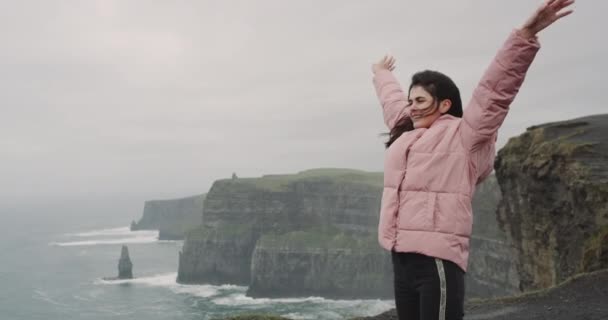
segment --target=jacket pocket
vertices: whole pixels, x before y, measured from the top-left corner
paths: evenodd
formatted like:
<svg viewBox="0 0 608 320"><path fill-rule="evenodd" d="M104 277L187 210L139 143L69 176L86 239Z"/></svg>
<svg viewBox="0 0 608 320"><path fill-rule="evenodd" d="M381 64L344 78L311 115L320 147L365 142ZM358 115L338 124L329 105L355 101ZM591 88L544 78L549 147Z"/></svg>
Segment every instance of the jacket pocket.
<svg viewBox="0 0 608 320"><path fill-rule="evenodd" d="M469 197L465 195L457 193L438 193L434 212L435 222L434 226L436 231L444 233L448 233L466 237L470 236L472 228L472 218L471 201Z"/></svg>
<svg viewBox="0 0 608 320"><path fill-rule="evenodd" d="M433 210L429 210L429 192L409 191L399 191L400 199L398 223L399 228L408 230L433 231Z"/></svg>

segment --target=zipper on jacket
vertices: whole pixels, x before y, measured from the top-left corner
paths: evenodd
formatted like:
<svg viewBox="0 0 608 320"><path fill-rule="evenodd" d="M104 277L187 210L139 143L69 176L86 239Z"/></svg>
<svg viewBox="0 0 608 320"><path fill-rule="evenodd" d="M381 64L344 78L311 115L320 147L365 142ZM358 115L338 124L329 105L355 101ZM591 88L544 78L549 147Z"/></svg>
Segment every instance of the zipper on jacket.
<svg viewBox="0 0 608 320"><path fill-rule="evenodd" d="M399 216L401 192L401 186L402 186L408 171L407 164L408 159L410 151L414 143L418 141L424 132L426 130L421 130L422 132L416 135L415 140L410 143L406 149L404 162L405 164L405 171L402 180L401 180L397 189L397 211L394 219L395 223L394 227L396 231L395 232L395 236L393 240L393 244L391 250L395 249L397 242L397 236L399 228L398 227Z"/></svg>

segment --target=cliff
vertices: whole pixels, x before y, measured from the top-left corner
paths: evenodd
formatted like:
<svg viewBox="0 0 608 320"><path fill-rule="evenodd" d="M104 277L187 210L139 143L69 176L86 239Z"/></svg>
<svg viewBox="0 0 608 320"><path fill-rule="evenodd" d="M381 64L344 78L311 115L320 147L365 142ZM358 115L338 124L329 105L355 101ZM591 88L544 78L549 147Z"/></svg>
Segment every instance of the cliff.
<svg viewBox="0 0 608 320"><path fill-rule="evenodd" d="M142 218L137 222L131 223L131 230L159 230L159 240L180 240L184 239L186 231L190 229L198 226L202 223L203 209L203 203L206 195L203 194L184 198L165 200L152 200L144 202L144 208Z"/></svg>
<svg viewBox="0 0 608 320"><path fill-rule="evenodd" d="M392 296L392 266L389 254L379 247L377 240L377 227L383 180L382 174L344 169L316 169L289 175L269 175L258 178L237 178L216 181L207 195L204 208L204 222L199 228L188 233L179 259L178 282L185 283L237 284L249 286L248 294L255 297L317 295L336 298L375 298ZM469 297L503 295L518 292L519 280L515 274L511 247L497 226L495 211L500 194L495 180L493 176L481 185L474 199L475 223L474 234L480 233L472 239L473 249L467 281Z"/></svg>
<svg viewBox="0 0 608 320"><path fill-rule="evenodd" d="M378 247L375 232L382 185L382 174L331 168L305 171L294 175L270 175L258 178L219 180L214 183L206 197L204 223L199 229L189 233L180 256L178 281L184 283L231 283L249 286L249 294L254 296L269 295L273 292L280 292L284 296L295 296L314 292L337 296L370 296L361 287L361 283L337 281L345 274L361 279L387 273L380 266L390 262L387 255ZM331 256L355 263L362 263L371 257L355 250L346 251L344 239L354 240L361 245L375 248L375 255L384 263L374 263L371 270L355 271L352 266L345 266L341 269L325 269L333 264ZM320 246L302 245L301 239L320 237L328 241ZM391 283L387 280L376 284L384 292L388 292ZM299 285L285 287L283 277L289 277L290 281ZM322 268L326 277L314 278ZM327 277L334 277L338 283L326 282ZM301 279L310 279L312 283L303 283ZM296 269L307 274L293 274Z"/></svg>
<svg viewBox="0 0 608 320"><path fill-rule="evenodd" d="M485 181L478 186L472 200L473 210L473 232L470 243L470 254L468 270L466 278L467 297L491 297L512 295L520 292L520 282L516 264L517 254L512 242L499 227L496 214L498 204L501 198L501 192L495 175L490 175Z"/></svg>
<svg viewBox="0 0 608 320"><path fill-rule="evenodd" d="M515 246L518 257L517 266L522 289L526 290L550 287L578 273L608 268L608 114L604 114L532 127L519 137L512 138L498 154L495 167L503 197L498 209L498 220Z"/></svg>
<svg viewBox="0 0 608 320"><path fill-rule="evenodd" d="M378 247L375 233L361 234L350 234L336 230L310 230L308 231L296 231L281 235L265 235L260 238L252 256L251 279L247 294L251 296L280 297L297 295L302 296L322 296L328 298L387 298L392 297L392 266L389 255Z"/></svg>

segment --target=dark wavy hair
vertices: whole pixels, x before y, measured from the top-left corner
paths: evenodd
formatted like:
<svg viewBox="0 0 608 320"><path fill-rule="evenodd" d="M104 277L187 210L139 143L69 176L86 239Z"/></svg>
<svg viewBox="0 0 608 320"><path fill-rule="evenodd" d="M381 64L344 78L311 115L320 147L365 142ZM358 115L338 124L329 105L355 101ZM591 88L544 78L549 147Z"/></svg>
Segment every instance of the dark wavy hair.
<svg viewBox="0 0 608 320"><path fill-rule="evenodd" d="M409 91L416 86L420 86L428 92L434 99L434 103L437 104L446 99L451 100L451 106L447 113L456 117L462 117L463 112L461 99L459 90L451 78L437 71L426 70L414 74L412 77L411 83L408 90L408 98L409 96ZM389 139L385 143L385 147L387 148L405 132L410 131L414 129L412 120L408 117L404 117L396 124L392 130L388 133Z"/></svg>

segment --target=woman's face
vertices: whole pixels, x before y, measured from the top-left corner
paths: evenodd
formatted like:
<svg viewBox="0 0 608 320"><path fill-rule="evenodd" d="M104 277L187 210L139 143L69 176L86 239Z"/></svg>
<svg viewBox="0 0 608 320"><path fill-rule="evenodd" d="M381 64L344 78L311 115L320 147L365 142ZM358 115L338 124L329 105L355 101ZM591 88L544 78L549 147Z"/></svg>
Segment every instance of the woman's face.
<svg viewBox="0 0 608 320"><path fill-rule="evenodd" d="M438 103L435 100L422 86L415 86L410 89L408 100L408 104L411 108L410 113L414 128L429 128L434 121L441 116Z"/></svg>

